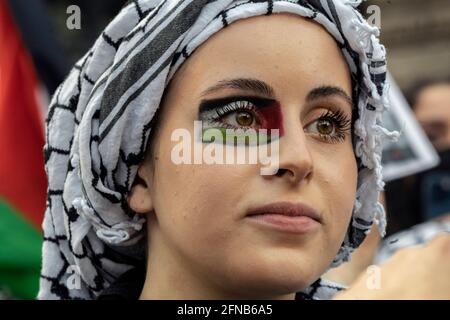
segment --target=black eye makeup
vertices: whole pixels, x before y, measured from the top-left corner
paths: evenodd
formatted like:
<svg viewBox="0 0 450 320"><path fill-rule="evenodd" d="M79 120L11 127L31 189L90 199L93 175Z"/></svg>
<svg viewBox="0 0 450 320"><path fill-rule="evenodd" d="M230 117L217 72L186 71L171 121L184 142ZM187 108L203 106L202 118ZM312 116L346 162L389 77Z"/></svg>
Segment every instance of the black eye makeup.
<svg viewBox="0 0 450 320"><path fill-rule="evenodd" d="M199 107L199 120L202 120L203 129L215 128L223 131L224 137L226 137L226 130L230 129L230 132L235 132L240 130L245 131L249 129L255 130L258 142L271 142L268 136L270 129L278 129L279 138L284 133L283 124L283 119L280 105L276 100L267 98L248 96L234 96L229 97L209 100L203 100ZM261 129L265 129L263 133L260 134Z"/></svg>
<svg viewBox="0 0 450 320"><path fill-rule="evenodd" d="M251 127L255 129L282 129L282 117L280 105L276 100L272 99L248 96L234 96L224 98L209 100L204 100L200 103L199 110L199 119L208 123L213 123L217 125L223 125L232 129ZM235 118L229 117L231 115L235 116Z"/></svg>

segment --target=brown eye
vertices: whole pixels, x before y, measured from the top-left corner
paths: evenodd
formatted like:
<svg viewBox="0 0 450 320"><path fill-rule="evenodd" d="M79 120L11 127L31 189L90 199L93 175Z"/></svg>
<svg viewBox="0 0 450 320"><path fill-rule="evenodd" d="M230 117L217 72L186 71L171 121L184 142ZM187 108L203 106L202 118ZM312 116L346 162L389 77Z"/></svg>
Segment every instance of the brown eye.
<svg viewBox="0 0 450 320"><path fill-rule="evenodd" d="M310 134L314 137L318 139L327 143L337 143L345 141L347 134L349 134L351 130L351 119L347 118L348 117L341 112L334 113L330 111L326 111L328 112L318 118L314 121L310 122L304 129L305 132Z"/></svg>
<svg viewBox="0 0 450 320"><path fill-rule="evenodd" d="M325 118L321 118L323 119L318 119L310 124L306 127L306 131L309 132L321 135L322 136L333 137L331 136L337 135L336 134L338 130L337 126L333 120Z"/></svg>
<svg viewBox="0 0 450 320"><path fill-rule="evenodd" d="M320 119L319 121L318 119L316 126L318 133L325 135L329 135L333 133L334 129L334 125L333 122L327 119Z"/></svg>
<svg viewBox="0 0 450 320"><path fill-rule="evenodd" d="M240 111L236 114L235 118L238 125L243 126L251 126L254 121L254 118L252 114L248 112L244 111Z"/></svg>

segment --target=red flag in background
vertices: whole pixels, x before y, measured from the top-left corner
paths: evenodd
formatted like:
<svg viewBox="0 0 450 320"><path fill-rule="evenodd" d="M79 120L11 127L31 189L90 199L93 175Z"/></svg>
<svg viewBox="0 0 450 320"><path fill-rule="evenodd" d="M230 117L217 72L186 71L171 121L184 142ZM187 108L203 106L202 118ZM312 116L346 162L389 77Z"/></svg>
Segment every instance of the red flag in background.
<svg viewBox="0 0 450 320"><path fill-rule="evenodd" d="M41 113L37 97L38 83L32 60L23 43L19 32L13 20L6 1L0 0L0 166L0 290L8 290L14 297L25 298L33 298L37 289L40 265L41 245L41 225L45 209L47 183L44 167L43 147L44 143L43 117Z"/></svg>

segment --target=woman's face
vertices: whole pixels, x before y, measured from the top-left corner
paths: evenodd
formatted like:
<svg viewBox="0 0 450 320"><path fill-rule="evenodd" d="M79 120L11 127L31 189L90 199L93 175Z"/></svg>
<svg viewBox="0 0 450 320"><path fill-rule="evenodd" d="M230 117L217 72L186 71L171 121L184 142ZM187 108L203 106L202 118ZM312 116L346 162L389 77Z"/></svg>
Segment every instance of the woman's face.
<svg viewBox="0 0 450 320"><path fill-rule="evenodd" d="M292 293L305 287L318 278L330 264L342 242L349 223L356 194L357 170L351 139L351 81L347 65L334 39L318 24L291 14L275 14L244 19L231 24L211 37L192 54L176 73L166 91L161 107L160 123L150 151L138 171L141 181L134 186L129 197L130 206L136 211L148 214L150 275L158 263L166 262L165 270L177 269L196 275L211 286L238 296L262 297L270 295ZM171 140L172 133L181 128L187 129L194 138L194 123L197 119L217 127L263 128L262 123L280 129L279 148L279 172L274 175L261 175L261 164L175 164L171 157L173 148L180 142ZM215 90L207 90L222 82L237 79L259 80L255 89L255 81L234 81L232 86L223 85ZM258 211L261 216L248 216L254 209L275 203L274 207ZM285 209L279 202L299 205L300 211ZM309 214L316 217L287 217L286 214ZM207 110L200 110L199 105L207 100ZM262 81L273 89L263 91ZM193 141L192 145L207 145L199 141ZM227 101L210 101L230 97ZM268 215L271 210L279 215Z"/></svg>

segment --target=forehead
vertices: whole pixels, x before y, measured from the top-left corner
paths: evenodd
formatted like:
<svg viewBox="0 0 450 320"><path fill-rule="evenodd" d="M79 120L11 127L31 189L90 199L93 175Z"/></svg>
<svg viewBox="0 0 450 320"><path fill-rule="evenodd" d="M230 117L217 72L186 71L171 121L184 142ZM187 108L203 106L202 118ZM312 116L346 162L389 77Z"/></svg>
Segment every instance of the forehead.
<svg viewBox="0 0 450 320"><path fill-rule="evenodd" d="M174 82L180 81L184 82L183 88L196 91L196 88L203 88L225 78L250 77L266 81L272 85L278 93L291 92L306 93L308 88L320 86L325 84L341 86L346 92L351 92L351 85L349 69L340 49L332 36L320 25L312 21L297 15L286 13L281 13L268 16L258 16L239 20L220 30L199 47L195 51L180 68L174 76Z"/></svg>

